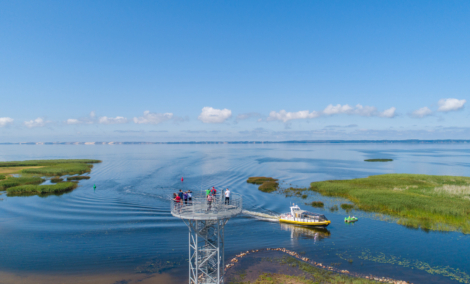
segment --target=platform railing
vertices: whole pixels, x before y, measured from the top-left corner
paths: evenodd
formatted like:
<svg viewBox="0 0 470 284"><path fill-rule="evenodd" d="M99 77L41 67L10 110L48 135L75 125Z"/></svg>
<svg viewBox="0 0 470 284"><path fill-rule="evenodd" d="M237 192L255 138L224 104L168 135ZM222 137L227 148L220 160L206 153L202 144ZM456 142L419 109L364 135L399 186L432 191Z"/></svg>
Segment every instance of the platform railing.
<svg viewBox="0 0 470 284"><path fill-rule="evenodd" d="M211 202L208 201L205 192L198 192L192 195L192 200L185 202L183 199L179 202L172 200L171 207L171 212L172 214L182 218L191 218L191 216L195 216L202 217L206 215L208 216L219 216L222 218L229 216L240 214L242 210L242 199L240 195L235 193L231 193L229 201L226 202L223 192L216 195Z"/></svg>

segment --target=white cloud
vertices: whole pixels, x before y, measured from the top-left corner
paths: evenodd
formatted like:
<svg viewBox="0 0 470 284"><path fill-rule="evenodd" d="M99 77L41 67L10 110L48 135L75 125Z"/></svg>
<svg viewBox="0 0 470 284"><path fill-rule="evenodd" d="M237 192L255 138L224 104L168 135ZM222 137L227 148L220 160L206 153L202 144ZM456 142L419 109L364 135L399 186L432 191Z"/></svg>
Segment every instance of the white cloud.
<svg viewBox="0 0 470 284"><path fill-rule="evenodd" d="M13 123L14 120L12 118L8 117L0 117L0 127L4 127L8 125Z"/></svg>
<svg viewBox="0 0 470 284"><path fill-rule="evenodd" d="M381 117L391 118L395 117L396 113L395 115L396 108L395 107L391 107L391 108L385 110L378 115Z"/></svg>
<svg viewBox="0 0 470 284"><path fill-rule="evenodd" d="M152 113L149 111L144 111L144 115L141 117L134 117L133 121L137 124L158 124L165 121L169 120L173 118L173 113Z"/></svg>
<svg viewBox="0 0 470 284"><path fill-rule="evenodd" d="M36 118L38 119L27 121L25 121L24 124L26 126L29 128L38 127L42 127L46 125L46 121L43 120L45 119L40 118Z"/></svg>
<svg viewBox="0 0 470 284"><path fill-rule="evenodd" d="M67 119L66 123L69 124L79 124L83 123L83 122L77 119Z"/></svg>
<svg viewBox="0 0 470 284"><path fill-rule="evenodd" d="M334 105L330 104L324 109L322 113L326 115L343 114L355 115L364 116L373 116L390 117L394 117L396 108L393 107L388 109L383 112L378 112L376 107L370 106L362 106L361 104L357 104L354 108L348 105L339 105L341 104Z"/></svg>
<svg viewBox="0 0 470 284"><path fill-rule="evenodd" d="M412 112L412 116L420 118L431 115L432 113L432 111L427 107L423 107L419 109Z"/></svg>
<svg viewBox="0 0 470 284"><path fill-rule="evenodd" d="M198 119L205 123L222 123L226 120L231 117L232 113L231 110L227 109L215 109L211 107L204 107L202 110L201 114L199 115Z"/></svg>
<svg viewBox="0 0 470 284"><path fill-rule="evenodd" d="M314 111L310 112L308 110L295 112L287 112L284 110L278 111L280 112L271 111L267 120L268 121L280 120L281 121L286 122L290 120L296 119L300 119L315 118L321 115L321 113L319 112Z"/></svg>
<svg viewBox="0 0 470 284"><path fill-rule="evenodd" d="M128 119L124 117L120 116L115 117L115 118L103 116L99 118L99 123L102 124L123 124L128 122Z"/></svg>
<svg viewBox="0 0 470 284"><path fill-rule="evenodd" d="M363 106L359 104L358 103L352 113L353 114L359 115L362 116L373 116L377 115L377 108L372 106Z"/></svg>
<svg viewBox="0 0 470 284"><path fill-rule="evenodd" d="M460 109L463 108L466 101L465 99L461 100L460 100L453 98L449 98L447 99L443 99L439 100L438 104L439 106L438 111L445 112L451 111L455 111Z"/></svg>
<svg viewBox="0 0 470 284"><path fill-rule="evenodd" d="M93 119L96 115L95 111L91 111L89 115L92 119Z"/></svg>
<svg viewBox="0 0 470 284"><path fill-rule="evenodd" d="M353 109L353 108L346 104L347 105L343 105L337 104L339 105L334 106L331 104L324 109L323 113L327 115L337 114L342 113L351 113Z"/></svg>
<svg viewBox="0 0 470 284"><path fill-rule="evenodd" d="M305 111L291 112L286 112L284 109L279 112L271 111L267 121L271 121L278 120L285 122L295 119L305 119L314 118L318 117L322 115L328 115L343 114L365 116L378 116L382 117L393 118L396 114L396 108L392 107L382 112L378 112L376 107L370 106L363 106L358 104L354 107L347 105L341 105L339 104L335 105L329 104L324 110L319 112L315 111L310 112L306 110Z"/></svg>

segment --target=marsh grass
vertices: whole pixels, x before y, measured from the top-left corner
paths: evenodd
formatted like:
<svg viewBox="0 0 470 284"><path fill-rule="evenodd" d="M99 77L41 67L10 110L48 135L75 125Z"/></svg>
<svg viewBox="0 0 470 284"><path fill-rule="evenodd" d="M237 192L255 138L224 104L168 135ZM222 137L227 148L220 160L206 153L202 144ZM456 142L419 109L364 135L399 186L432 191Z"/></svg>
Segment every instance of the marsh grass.
<svg viewBox="0 0 470 284"><path fill-rule="evenodd" d="M260 185L258 188L260 191L267 192L272 192L277 190L279 185L278 180L270 177L252 177L248 178L247 183L250 183Z"/></svg>
<svg viewBox="0 0 470 284"><path fill-rule="evenodd" d="M338 206L336 205L333 206L329 208L330 212L334 212L339 210Z"/></svg>
<svg viewBox="0 0 470 284"><path fill-rule="evenodd" d="M5 180L1 181L0 182L0 190L7 190L8 188L15 187L21 185L34 185L41 184L45 180L39 177L11 177Z"/></svg>
<svg viewBox="0 0 470 284"><path fill-rule="evenodd" d="M366 159L363 161L368 162L390 162L394 160L392 159Z"/></svg>
<svg viewBox="0 0 470 284"><path fill-rule="evenodd" d="M327 196L347 198L355 204L357 208L365 211L376 212L399 218L397 223L410 227L426 230L451 231L460 231L464 233L470 233L470 195L468 191L470 184L470 178L466 177L405 174L386 174L351 180L332 180L312 183L309 189Z"/></svg>
<svg viewBox="0 0 470 284"><path fill-rule="evenodd" d="M22 173L42 175L43 176L57 176L68 175L88 173L91 171L92 165L84 163L61 163L53 165L54 164L38 168L30 168L22 170Z"/></svg>
<svg viewBox="0 0 470 284"><path fill-rule="evenodd" d="M63 182L62 175L71 175L89 173L94 163L100 163L100 160L82 159L60 159L56 160L34 160L20 161L0 162L0 171L3 173L20 173L21 177L10 177L4 180L0 180L0 190L7 190L8 195L43 194L54 194L66 192L72 190L77 187L77 182ZM44 180L44 176L52 176L51 181L55 185L40 185ZM89 176L75 176L67 179L69 181L73 180L77 181L83 179L89 179Z"/></svg>
<svg viewBox="0 0 470 284"><path fill-rule="evenodd" d="M344 210L348 211L354 208L354 205L352 204L343 203L342 205L341 203L341 208Z"/></svg>
<svg viewBox="0 0 470 284"><path fill-rule="evenodd" d="M59 193L64 192L70 191L74 189L78 186L77 183L71 182L61 182L63 183L58 183L54 185L34 185L30 184L26 185L23 185L7 188L7 192L9 196L12 195L21 195L26 193L43 194Z"/></svg>
<svg viewBox="0 0 470 284"><path fill-rule="evenodd" d="M50 180L52 183L56 183L64 181L63 180L63 178L57 177L53 177L55 178L51 178Z"/></svg>
<svg viewBox="0 0 470 284"><path fill-rule="evenodd" d="M67 181L73 181L86 179L90 179L90 176L73 176L71 177L67 177Z"/></svg>
<svg viewBox="0 0 470 284"><path fill-rule="evenodd" d="M0 167L18 167L43 166L47 166L60 164L81 163L86 163L90 164L97 163L101 163L101 161L99 160L87 159L56 159L52 160L34 160L16 161L12 161L0 162Z"/></svg>
<svg viewBox="0 0 470 284"><path fill-rule="evenodd" d="M6 179L6 176L4 175L0 175L0 180L2 180Z"/></svg>
<svg viewBox="0 0 470 284"><path fill-rule="evenodd" d="M320 201L314 201L309 204L313 207L320 208L324 208L324 203Z"/></svg>

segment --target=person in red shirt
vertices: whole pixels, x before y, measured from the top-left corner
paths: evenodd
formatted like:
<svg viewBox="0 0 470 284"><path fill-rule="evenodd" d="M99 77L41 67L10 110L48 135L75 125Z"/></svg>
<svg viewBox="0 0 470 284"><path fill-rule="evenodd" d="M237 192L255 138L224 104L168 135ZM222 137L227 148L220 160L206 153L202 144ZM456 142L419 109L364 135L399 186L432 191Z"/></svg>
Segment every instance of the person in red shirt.
<svg viewBox="0 0 470 284"><path fill-rule="evenodd" d="M175 205L175 209L179 208L181 202L181 198L175 193L173 195L173 200Z"/></svg>

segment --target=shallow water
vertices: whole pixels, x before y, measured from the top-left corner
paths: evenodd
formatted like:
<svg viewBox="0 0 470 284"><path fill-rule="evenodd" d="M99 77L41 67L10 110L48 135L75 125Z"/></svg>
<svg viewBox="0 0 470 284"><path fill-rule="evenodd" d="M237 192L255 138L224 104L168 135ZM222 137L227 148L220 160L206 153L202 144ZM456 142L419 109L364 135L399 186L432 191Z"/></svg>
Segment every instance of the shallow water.
<svg viewBox="0 0 470 284"><path fill-rule="evenodd" d="M226 258L245 250L271 247L283 247L303 253L309 258L356 272L405 280L415 283L470 283L470 236L455 232L450 233L428 232L406 228L389 221L382 221L375 214L352 212L361 219L356 224L346 224L342 221L347 214L342 210L331 212L326 208L343 201L314 194L305 200L295 197L286 198L280 194L269 194L258 191L257 186L245 183L248 177L261 175L279 178L284 184L305 187L312 181L357 178L386 173L411 173L470 176L470 146L463 144L281 144L256 145L243 144L226 145L0 145L0 160L71 158L90 158L104 160L93 168L90 180L82 180L74 191L58 196L9 197L0 194L0 248L0 272L14 280L4 283L28 283L28 277L60 277L62 283L77 283L78 275L93 284L93 277L105 283L134 283L144 276L164 277L168 273L177 281L187 281L188 230L183 222L171 216L168 197L179 188L196 190L210 186L229 187L234 192L243 194L244 210L263 213L259 216L242 215L229 221L226 228ZM270 221L262 214L276 214L286 212L291 202L299 203L309 210L325 214L333 222L326 231L307 230ZM325 201L325 209L314 209L301 204L315 200ZM393 163L363 163L366 158L393 158ZM119 272L127 282L105 277ZM154 283L168 283L162 278Z"/></svg>

